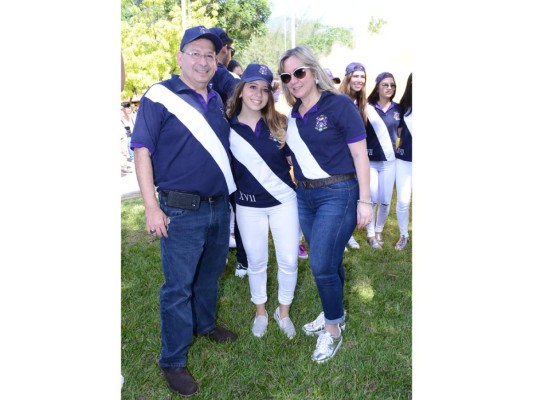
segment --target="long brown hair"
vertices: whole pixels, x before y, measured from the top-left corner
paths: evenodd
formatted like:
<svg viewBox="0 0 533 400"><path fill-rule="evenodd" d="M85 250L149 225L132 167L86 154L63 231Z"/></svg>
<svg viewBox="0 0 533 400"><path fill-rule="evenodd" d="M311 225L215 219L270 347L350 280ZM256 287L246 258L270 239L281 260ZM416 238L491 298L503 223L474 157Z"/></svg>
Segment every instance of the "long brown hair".
<svg viewBox="0 0 533 400"><path fill-rule="evenodd" d="M275 103L272 90L270 90L268 94L268 100L266 106L261 109L261 116L266 123L271 133L277 138L280 150L285 145L286 139L286 132L288 124L288 117L276 110ZM226 114L229 120L234 115L238 115L242 109L242 92L246 82L242 81L241 80L235 88L231 97L227 101Z"/></svg>
<svg viewBox="0 0 533 400"><path fill-rule="evenodd" d="M339 91L344 94L348 95L353 101L357 101L357 105L361 116L363 119L365 127L368 121L367 108L366 83L366 71L364 71L365 75L365 82L361 90L357 92L352 89L351 84L351 79L353 75L356 71L353 71L345 76L341 83L339 87Z"/></svg>

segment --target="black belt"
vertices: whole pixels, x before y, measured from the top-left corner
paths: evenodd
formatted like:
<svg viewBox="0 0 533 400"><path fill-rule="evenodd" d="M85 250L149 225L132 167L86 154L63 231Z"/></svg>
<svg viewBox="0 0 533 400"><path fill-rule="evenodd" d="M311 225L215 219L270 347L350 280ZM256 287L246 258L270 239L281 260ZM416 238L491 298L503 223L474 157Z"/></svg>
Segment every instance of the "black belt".
<svg viewBox="0 0 533 400"><path fill-rule="evenodd" d="M167 202L167 206L182 208L192 210L197 210L199 207L199 202L203 201L210 203L214 203L218 201L227 197L228 196L223 195L209 196L200 196L196 194L184 192L172 191L168 191L162 190L159 192L163 195L168 197Z"/></svg>
<svg viewBox="0 0 533 400"><path fill-rule="evenodd" d="M319 188L325 186L355 178L355 174L342 174L338 175L334 175L327 178L310 180L306 180L298 181L297 185L305 189Z"/></svg>
<svg viewBox="0 0 533 400"><path fill-rule="evenodd" d="M215 196L199 196L201 201L205 201L211 203L212 203L225 198L227 196L223 195L217 195ZM165 195L168 195L170 191L166 191L162 190L161 193ZM179 193L183 193L185 192L181 192Z"/></svg>

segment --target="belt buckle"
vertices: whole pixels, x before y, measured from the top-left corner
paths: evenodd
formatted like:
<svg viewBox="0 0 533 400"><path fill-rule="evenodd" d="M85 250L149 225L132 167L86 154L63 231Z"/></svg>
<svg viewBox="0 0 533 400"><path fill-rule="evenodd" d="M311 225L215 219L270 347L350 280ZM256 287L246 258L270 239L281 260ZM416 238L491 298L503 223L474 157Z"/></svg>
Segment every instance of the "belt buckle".
<svg viewBox="0 0 533 400"><path fill-rule="evenodd" d="M207 200L209 203L214 203L216 200L215 196L209 196L208 195Z"/></svg>

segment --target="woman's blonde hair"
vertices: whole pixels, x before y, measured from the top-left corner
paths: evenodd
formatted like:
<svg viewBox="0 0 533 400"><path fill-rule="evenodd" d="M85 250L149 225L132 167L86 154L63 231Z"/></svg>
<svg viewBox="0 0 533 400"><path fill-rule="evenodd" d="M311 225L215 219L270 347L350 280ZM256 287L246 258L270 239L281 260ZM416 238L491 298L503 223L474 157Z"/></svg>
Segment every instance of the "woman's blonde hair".
<svg viewBox="0 0 533 400"><path fill-rule="evenodd" d="M330 80L328 76L318 62L318 61L312 52L308 47L302 45L285 51L282 55L279 62L279 69L278 73L280 74L284 72L292 73L294 71L284 71L284 63L288 58L293 56L297 58L302 62L303 66L310 68L316 81L316 84L319 91L328 91L339 95L339 92ZM288 104L293 107L297 100L290 92L286 84L282 83L282 89Z"/></svg>

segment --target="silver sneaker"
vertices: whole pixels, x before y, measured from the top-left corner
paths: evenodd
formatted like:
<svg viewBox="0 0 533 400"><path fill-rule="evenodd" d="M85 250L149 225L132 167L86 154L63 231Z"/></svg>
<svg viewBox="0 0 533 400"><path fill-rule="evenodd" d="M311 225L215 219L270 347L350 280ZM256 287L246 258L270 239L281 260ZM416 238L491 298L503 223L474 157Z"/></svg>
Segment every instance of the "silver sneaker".
<svg viewBox="0 0 533 400"><path fill-rule="evenodd" d="M348 242L348 246L353 249L359 249L360 247L359 243L355 240L353 236L351 236Z"/></svg>
<svg viewBox="0 0 533 400"><path fill-rule="evenodd" d="M367 240L372 249L377 249L382 250L382 247L376 239L377 238L367 238Z"/></svg>
<svg viewBox="0 0 533 400"><path fill-rule="evenodd" d="M252 332L254 336L259 337L260 337L264 336L267 330L268 322L268 314L264 316L262 315L257 315L255 316L252 328Z"/></svg>
<svg viewBox="0 0 533 400"><path fill-rule="evenodd" d="M407 245L408 241L408 237L402 235L396 244L395 247L396 250L403 250L406 245Z"/></svg>
<svg viewBox="0 0 533 400"><path fill-rule="evenodd" d="M380 245L381 246L383 246L384 242L382 235L382 233L380 232L375 232L375 238Z"/></svg>
<svg viewBox="0 0 533 400"><path fill-rule="evenodd" d="M309 323L305 324L302 328L305 334L309 336L315 335L319 335L325 332L325 321L324 312L322 311L315 320ZM345 330L346 324L344 322L339 325L341 330ZM344 314L346 318L346 310L344 310Z"/></svg>
<svg viewBox="0 0 533 400"><path fill-rule="evenodd" d="M291 320L288 316L284 318L280 318L279 311L279 307L275 309L274 318L278 324L281 331L285 333L289 339L293 339L296 334L296 331L294 326Z"/></svg>
<svg viewBox="0 0 533 400"><path fill-rule="evenodd" d="M320 334L317 340L317 344L315 349L312 355L312 360L321 363L327 361L333 357L336 353L340 346L342 342L342 331L338 337L333 337L329 332L325 332Z"/></svg>

